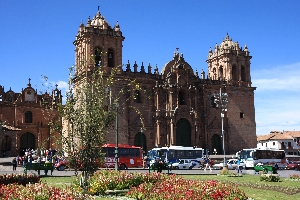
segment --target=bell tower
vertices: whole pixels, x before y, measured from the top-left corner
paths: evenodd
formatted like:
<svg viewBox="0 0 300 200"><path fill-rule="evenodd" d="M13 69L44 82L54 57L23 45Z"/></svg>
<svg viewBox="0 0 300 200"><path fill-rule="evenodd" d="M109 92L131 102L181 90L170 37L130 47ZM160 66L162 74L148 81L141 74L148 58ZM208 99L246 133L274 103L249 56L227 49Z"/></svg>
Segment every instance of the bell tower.
<svg viewBox="0 0 300 200"><path fill-rule="evenodd" d="M103 15L101 15L99 9L98 11L91 21L89 16L86 25L82 23L80 24L79 29L74 42L73 43L75 46L75 54L76 72L81 73L87 71L93 71L95 68L100 66L104 68L104 70L108 71L112 68L118 67L122 70L122 42L126 39L122 35L118 21L117 21L113 29L105 19Z"/></svg>
<svg viewBox="0 0 300 200"><path fill-rule="evenodd" d="M210 48L208 56L208 60L205 61L208 63L208 78L213 80L217 80L226 81L229 85L238 86L251 87L250 64L250 59L253 57L249 55L248 47L245 45L243 50L241 46L240 48L238 42L233 42L227 33L226 37L220 45L216 44L214 51Z"/></svg>

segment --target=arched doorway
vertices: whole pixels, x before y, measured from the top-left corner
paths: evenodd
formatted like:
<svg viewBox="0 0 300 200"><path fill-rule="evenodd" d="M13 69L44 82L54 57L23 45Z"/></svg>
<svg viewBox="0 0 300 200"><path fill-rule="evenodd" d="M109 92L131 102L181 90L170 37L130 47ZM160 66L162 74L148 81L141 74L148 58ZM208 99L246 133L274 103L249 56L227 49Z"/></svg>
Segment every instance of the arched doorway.
<svg viewBox="0 0 300 200"><path fill-rule="evenodd" d="M222 152L221 139L219 135L215 134L214 134L211 139L212 149L209 151L213 152L211 153L214 154L214 149L216 149L217 153L218 154L222 154Z"/></svg>
<svg viewBox="0 0 300 200"><path fill-rule="evenodd" d="M181 146L192 146L191 141L191 126L188 120L183 118L182 118L178 120L176 124L176 144L174 145Z"/></svg>
<svg viewBox="0 0 300 200"><path fill-rule="evenodd" d="M134 142L134 146L138 146L142 148L143 152L143 157L147 152L147 144L145 135L141 132L139 132L135 135Z"/></svg>
<svg viewBox="0 0 300 200"><path fill-rule="evenodd" d="M32 133L28 132L27 132L23 134L20 139L20 155L24 155L25 154L25 150L29 148L31 149L35 149L35 137Z"/></svg>

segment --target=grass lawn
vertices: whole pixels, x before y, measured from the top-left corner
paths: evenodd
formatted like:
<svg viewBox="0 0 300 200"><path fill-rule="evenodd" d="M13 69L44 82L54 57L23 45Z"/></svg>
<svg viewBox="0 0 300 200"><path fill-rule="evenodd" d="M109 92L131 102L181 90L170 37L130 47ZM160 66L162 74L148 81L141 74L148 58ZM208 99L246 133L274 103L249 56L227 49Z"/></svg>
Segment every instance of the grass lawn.
<svg viewBox="0 0 300 200"><path fill-rule="evenodd" d="M205 175L182 175L185 179L200 180L216 180L235 183L241 186L239 186L246 194L249 197L256 200L279 200L296 199L300 199L300 192L291 195L284 193L284 191L289 191L294 192L298 189L300 191L300 181L289 181L284 179L286 178L281 178L280 182L266 182L260 181L259 176L248 175L244 175L241 177L229 177L225 176ZM65 185L69 185L73 182L74 176L59 177L51 176L41 177L41 181L48 183L50 185L60 187L64 187ZM97 198L97 200L110 200L115 198L107 197L109 198Z"/></svg>
<svg viewBox="0 0 300 200"><path fill-rule="evenodd" d="M72 184L72 183L75 178L75 176L44 176L43 178L43 176L39 179L43 182L48 184L49 185L59 187L65 187L63 186L68 185Z"/></svg>

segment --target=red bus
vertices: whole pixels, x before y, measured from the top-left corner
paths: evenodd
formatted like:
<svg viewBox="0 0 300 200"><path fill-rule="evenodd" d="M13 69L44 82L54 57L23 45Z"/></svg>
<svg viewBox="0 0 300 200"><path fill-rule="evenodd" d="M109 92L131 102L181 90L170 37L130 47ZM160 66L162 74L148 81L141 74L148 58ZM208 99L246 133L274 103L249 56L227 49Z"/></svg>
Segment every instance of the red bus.
<svg viewBox="0 0 300 200"><path fill-rule="evenodd" d="M119 160L118 158L119 169L126 169L136 167L143 167L143 162L142 151L141 147L126 145L128 144L118 144L118 152ZM104 165L103 167L112 168L114 168L116 163L115 156L115 149L116 145L114 144L106 144L102 146L102 150L105 154Z"/></svg>

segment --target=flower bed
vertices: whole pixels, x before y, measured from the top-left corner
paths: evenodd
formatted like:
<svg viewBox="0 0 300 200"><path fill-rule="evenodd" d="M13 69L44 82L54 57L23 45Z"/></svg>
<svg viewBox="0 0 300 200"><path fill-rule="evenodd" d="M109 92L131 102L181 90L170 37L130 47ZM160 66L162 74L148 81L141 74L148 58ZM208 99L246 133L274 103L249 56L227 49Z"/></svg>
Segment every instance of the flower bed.
<svg viewBox="0 0 300 200"><path fill-rule="evenodd" d="M183 199L204 199L208 200L219 199L240 199L238 200L249 199L242 190L238 189L237 185L233 184L230 185L213 180L206 181L194 180L187 180L179 177L175 175L171 175L162 181L158 181L154 184L148 183L144 183L136 187L131 189L127 194L128 197L130 197L141 200L152 199L168 199L172 200Z"/></svg>
<svg viewBox="0 0 300 200"><path fill-rule="evenodd" d="M290 180L299 181L300 181L300 176L297 174L292 174L294 175L290 175L289 178Z"/></svg>
<svg viewBox="0 0 300 200"><path fill-rule="evenodd" d="M0 188L0 199L7 200L13 199L26 200L37 200L35 199L44 200L57 200L61 199L70 200L77 199L75 200L94 199L96 198L83 194L74 190L74 189L70 187L66 188L59 188L48 186L47 184L37 183L35 184L29 184L25 186L16 184L1 185Z"/></svg>
<svg viewBox="0 0 300 200"><path fill-rule="evenodd" d="M97 172L91 177L91 178L89 182L89 191L91 194L98 195L104 195L109 190L119 190L130 189L131 187L135 187L143 183L156 183L156 182L161 179L165 179L163 178L168 176L167 175L159 173L149 173L151 174L145 173L127 173L123 171L107 170L101 170Z"/></svg>
<svg viewBox="0 0 300 200"><path fill-rule="evenodd" d="M5 175L0 175L0 185L5 184L3 185L13 184L13 183L25 185L29 183L38 183L40 181L40 177L34 174L30 175L22 174L3 174Z"/></svg>
<svg viewBox="0 0 300 200"><path fill-rule="evenodd" d="M158 173L143 174L139 173L129 173L112 170L101 170L94 174L89 181L89 193L96 195L104 195L107 191L122 190L126 189L129 190L126 195L128 197L141 200L144 199L150 200L151 199L214 199L248 199L243 191L238 188L236 184L228 184L219 182L214 180L210 181L190 180L186 180L173 174L174 175L169 175Z"/></svg>

